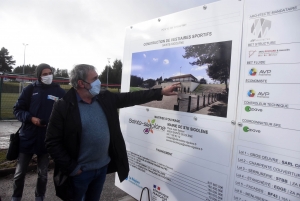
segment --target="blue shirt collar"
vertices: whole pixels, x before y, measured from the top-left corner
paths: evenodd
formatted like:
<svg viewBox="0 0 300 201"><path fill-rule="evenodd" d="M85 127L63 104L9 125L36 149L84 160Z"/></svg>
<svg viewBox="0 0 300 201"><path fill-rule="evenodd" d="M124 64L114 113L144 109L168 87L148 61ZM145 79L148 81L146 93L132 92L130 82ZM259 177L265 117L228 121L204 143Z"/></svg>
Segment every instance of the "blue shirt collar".
<svg viewBox="0 0 300 201"><path fill-rule="evenodd" d="M77 100L78 104L79 102L83 103L87 103L86 102L82 100L82 99L79 95L77 91L75 90ZM92 102L90 103L93 103L97 98L97 96L95 96L92 98Z"/></svg>

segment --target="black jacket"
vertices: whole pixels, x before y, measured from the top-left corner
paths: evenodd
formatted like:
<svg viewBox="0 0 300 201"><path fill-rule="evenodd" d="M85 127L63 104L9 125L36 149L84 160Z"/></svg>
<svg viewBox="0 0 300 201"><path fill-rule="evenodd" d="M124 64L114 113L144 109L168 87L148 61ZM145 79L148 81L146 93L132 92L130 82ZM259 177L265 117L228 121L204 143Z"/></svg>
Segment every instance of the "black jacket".
<svg viewBox="0 0 300 201"><path fill-rule="evenodd" d="M31 122L31 117L36 117L43 120L47 125L52 109L53 105L55 101L61 98L65 95L65 91L57 84L53 83L49 85L43 84L37 81L24 88L15 105L13 112L16 117L23 125L20 131L20 135L19 152L24 153L33 153L38 155L47 153L44 142L45 141L46 127L39 127L35 125Z"/></svg>
<svg viewBox="0 0 300 201"><path fill-rule="evenodd" d="M54 180L57 195L62 198L60 194L67 192L62 188L59 180L65 180L62 178L55 178L57 176L65 175L66 176L70 175L76 167L79 154L81 134L82 131L80 114L75 89L71 88L63 98L55 103L52 112L46 134L46 147L49 153L55 162L55 166ZM97 101L101 106L107 118L110 134L110 138L109 153L111 160L108 166L108 173L117 172L121 182L128 177L129 167L125 143L121 132L119 118L117 109L145 103L150 101L162 99L161 89L154 89L152 90L124 93L112 93L108 91L102 92L97 96ZM98 114L90 114L94 116Z"/></svg>

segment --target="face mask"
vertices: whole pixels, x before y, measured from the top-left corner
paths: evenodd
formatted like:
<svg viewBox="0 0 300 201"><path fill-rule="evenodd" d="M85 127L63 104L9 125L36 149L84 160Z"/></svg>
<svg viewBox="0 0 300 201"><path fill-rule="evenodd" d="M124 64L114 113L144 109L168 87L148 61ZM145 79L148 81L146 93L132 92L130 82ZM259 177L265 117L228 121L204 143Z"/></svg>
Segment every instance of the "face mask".
<svg viewBox="0 0 300 201"><path fill-rule="evenodd" d="M49 75L45 76L42 76L41 78L41 82L43 82L45 84L50 85L51 84L53 79L53 75Z"/></svg>
<svg viewBox="0 0 300 201"><path fill-rule="evenodd" d="M99 94L100 93L101 83L99 79L96 80L90 84L92 88L90 89L89 90L90 93L93 97Z"/></svg>

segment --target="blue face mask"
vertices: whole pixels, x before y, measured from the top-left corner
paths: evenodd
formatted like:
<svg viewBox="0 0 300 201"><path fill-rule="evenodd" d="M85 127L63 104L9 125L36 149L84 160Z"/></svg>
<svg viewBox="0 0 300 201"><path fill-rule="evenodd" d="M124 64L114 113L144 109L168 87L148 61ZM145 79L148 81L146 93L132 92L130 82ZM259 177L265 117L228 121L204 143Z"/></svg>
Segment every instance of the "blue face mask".
<svg viewBox="0 0 300 201"><path fill-rule="evenodd" d="M99 94L100 92L101 87L101 83L99 79L98 79L93 82L88 84L92 85L91 86L91 89L89 89L90 94L94 97L95 96ZM86 83L88 83L87 81Z"/></svg>

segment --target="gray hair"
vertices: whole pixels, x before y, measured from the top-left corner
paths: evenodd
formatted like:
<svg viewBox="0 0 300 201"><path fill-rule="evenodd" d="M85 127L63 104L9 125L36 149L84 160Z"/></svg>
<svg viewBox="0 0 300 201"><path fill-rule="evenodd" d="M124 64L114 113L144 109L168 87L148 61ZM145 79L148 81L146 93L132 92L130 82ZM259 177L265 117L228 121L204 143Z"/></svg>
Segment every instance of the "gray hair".
<svg viewBox="0 0 300 201"><path fill-rule="evenodd" d="M70 73L70 77L69 79L72 86L76 89L77 89L78 84L78 80L83 80L85 81L87 77L88 72L91 70L95 70L95 67L91 65L83 64L78 64L72 69Z"/></svg>

